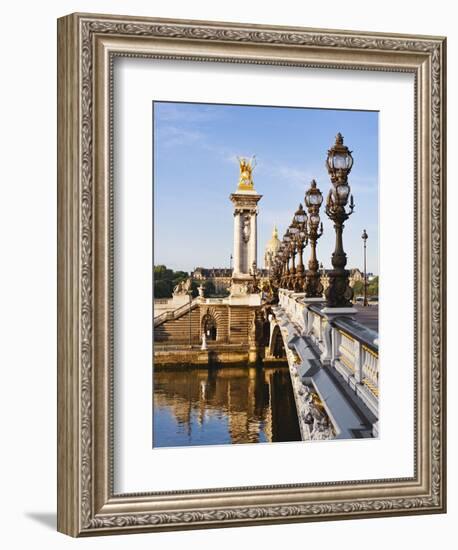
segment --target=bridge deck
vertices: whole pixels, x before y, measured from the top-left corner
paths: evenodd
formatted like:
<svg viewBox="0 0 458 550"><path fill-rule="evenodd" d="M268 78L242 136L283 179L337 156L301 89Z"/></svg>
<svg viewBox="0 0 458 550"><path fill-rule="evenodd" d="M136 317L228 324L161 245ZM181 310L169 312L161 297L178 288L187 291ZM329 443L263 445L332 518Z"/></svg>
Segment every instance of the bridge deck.
<svg viewBox="0 0 458 550"><path fill-rule="evenodd" d="M311 439L309 427L305 425L308 411L304 396L310 388L317 393L335 430L335 439L348 439L372 436L373 424L378 420L375 416L348 385L340 374L334 368L323 366L320 359L320 352L310 338L302 335L302 329L288 318L287 313L280 307L272 308L284 338L285 347L292 352L296 363L290 367L299 420L303 439ZM289 363L292 363L291 354L287 353ZM299 377L300 383L295 378Z"/></svg>
<svg viewBox="0 0 458 550"><path fill-rule="evenodd" d="M378 304L371 304L365 307L359 304L352 306L359 311L358 312L355 317L355 320L363 325L376 332L378 332L379 328L379 319Z"/></svg>

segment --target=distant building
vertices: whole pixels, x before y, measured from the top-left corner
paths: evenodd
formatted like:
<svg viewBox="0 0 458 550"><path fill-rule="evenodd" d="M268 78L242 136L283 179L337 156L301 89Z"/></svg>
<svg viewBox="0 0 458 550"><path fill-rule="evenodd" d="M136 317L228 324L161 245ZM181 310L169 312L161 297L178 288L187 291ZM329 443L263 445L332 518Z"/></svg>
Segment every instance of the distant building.
<svg viewBox="0 0 458 550"><path fill-rule="evenodd" d="M212 282L215 288L215 292L218 294L224 294L229 291L231 285L232 269L224 268L212 268L196 267L194 271L191 274L191 278L197 282L202 283L208 281Z"/></svg>
<svg viewBox="0 0 458 550"><path fill-rule="evenodd" d="M281 245L281 242L278 237L278 231L276 225L274 227L271 239L268 242L265 248L264 261L264 268L269 274L272 268L275 257Z"/></svg>
<svg viewBox="0 0 458 550"><path fill-rule="evenodd" d="M349 279L349 283L350 287L354 286L356 282L364 282L364 273L357 268L353 268L348 270L350 273ZM325 290L329 285L329 281L328 272L332 270L325 269L321 269L321 283Z"/></svg>
<svg viewBox="0 0 458 550"><path fill-rule="evenodd" d="M354 268L349 270L350 272L349 283L352 288L356 282L364 282L364 273L357 268Z"/></svg>
<svg viewBox="0 0 458 550"><path fill-rule="evenodd" d="M202 284L207 281L208 281L214 284L216 294L226 294L230 289L231 285L232 269L226 268L212 268L196 267L192 273L191 271L191 278L198 283ZM258 269L258 278L262 280L268 276L268 269Z"/></svg>

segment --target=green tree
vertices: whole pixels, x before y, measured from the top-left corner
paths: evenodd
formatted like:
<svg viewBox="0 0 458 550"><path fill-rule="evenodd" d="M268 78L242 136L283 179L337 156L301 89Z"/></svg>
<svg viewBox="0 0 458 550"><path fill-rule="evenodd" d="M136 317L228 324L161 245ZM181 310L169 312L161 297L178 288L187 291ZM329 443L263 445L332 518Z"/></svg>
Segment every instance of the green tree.
<svg viewBox="0 0 458 550"><path fill-rule="evenodd" d="M353 286L354 296L359 296L363 295L364 291L364 282L362 281L356 281Z"/></svg>
<svg viewBox="0 0 458 550"><path fill-rule="evenodd" d="M164 265L154 266L153 276L154 284L154 298L168 298L172 297L173 290L177 284L188 278L188 273L184 271L174 271L168 268ZM197 295L197 286L194 294Z"/></svg>
<svg viewBox="0 0 458 550"><path fill-rule="evenodd" d="M380 277L376 276L369 282L368 287L368 296L378 296L379 292L379 278Z"/></svg>
<svg viewBox="0 0 458 550"><path fill-rule="evenodd" d="M173 271L169 269L164 265L159 265L154 267L154 279L157 280L172 280L173 278Z"/></svg>
<svg viewBox="0 0 458 550"><path fill-rule="evenodd" d="M173 283L169 280L154 280L154 298L171 298L173 290Z"/></svg>
<svg viewBox="0 0 458 550"><path fill-rule="evenodd" d="M165 265L156 265L158 266L154 266L154 274L156 278L161 278L166 270L167 269Z"/></svg>
<svg viewBox="0 0 458 550"><path fill-rule="evenodd" d="M198 282L194 280L192 280L191 283L191 287L192 297L194 298L198 296L198 287L200 286Z"/></svg>

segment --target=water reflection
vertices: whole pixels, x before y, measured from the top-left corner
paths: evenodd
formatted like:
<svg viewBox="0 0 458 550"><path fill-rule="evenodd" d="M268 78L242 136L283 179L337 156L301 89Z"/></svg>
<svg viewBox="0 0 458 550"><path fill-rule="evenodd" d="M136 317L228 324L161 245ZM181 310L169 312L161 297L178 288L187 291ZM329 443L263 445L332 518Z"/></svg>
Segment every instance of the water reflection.
<svg viewBox="0 0 458 550"><path fill-rule="evenodd" d="M153 425L153 447L170 447L174 446L291 441L297 441L301 439L288 367L264 368L229 368L203 369L191 368L179 370L171 369L154 372Z"/></svg>

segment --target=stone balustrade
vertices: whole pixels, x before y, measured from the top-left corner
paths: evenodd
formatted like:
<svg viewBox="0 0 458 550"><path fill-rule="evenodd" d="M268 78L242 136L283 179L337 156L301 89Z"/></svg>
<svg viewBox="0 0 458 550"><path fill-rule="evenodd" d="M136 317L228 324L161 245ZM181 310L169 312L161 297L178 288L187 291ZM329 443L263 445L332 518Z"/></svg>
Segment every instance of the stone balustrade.
<svg viewBox="0 0 458 550"><path fill-rule="evenodd" d="M324 301L315 299L309 301L301 294L288 290L280 289L279 294L279 306L304 338L309 339L319 352L322 364L333 368L340 374L348 385L364 403L374 415L378 417L379 380L378 355L378 333L371 330L356 321L354 313L326 308Z"/></svg>

